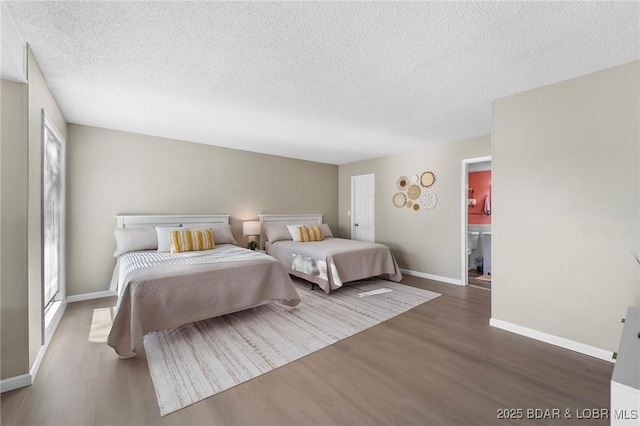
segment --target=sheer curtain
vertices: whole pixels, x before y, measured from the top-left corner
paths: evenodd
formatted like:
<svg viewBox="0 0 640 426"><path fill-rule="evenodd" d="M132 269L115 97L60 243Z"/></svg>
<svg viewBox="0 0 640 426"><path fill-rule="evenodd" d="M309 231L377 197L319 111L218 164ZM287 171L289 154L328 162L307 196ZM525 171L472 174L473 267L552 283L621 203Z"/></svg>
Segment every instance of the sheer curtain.
<svg viewBox="0 0 640 426"><path fill-rule="evenodd" d="M60 293L63 262L63 200L63 141L45 118L44 122L43 147L43 230L44 278L43 301L45 309L53 302Z"/></svg>

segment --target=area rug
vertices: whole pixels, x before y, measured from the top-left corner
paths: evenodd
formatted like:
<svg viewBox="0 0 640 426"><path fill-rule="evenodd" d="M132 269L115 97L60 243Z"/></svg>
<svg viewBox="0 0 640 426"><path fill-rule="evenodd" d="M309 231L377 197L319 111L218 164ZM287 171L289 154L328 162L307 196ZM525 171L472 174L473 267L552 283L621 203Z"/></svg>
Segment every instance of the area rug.
<svg viewBox="0 0 640 426"><path fill-rule="evenodd" d="M487 282L491 282L491 275L481 275L483 276L474 277L475 280Z"/></svg>
<svg viewBox="0 0 640 426"><path fill-rule="evenodd" d="M441 294L374 278L346 286L328 295L319 290L311 290L302 285L296 285L302 301L297 307L289 308L276 303L272 303L236 313L191 324L172 330L148 334L144 338L144 345L152 380L155 388L161 415L164 416L296 360L398 315L439 296Z"/></svg>

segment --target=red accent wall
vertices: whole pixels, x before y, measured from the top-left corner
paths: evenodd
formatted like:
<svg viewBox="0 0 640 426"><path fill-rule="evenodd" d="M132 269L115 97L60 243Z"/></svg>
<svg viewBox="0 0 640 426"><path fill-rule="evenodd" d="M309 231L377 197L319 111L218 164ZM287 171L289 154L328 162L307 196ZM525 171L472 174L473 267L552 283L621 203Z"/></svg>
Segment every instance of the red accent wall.
<svg viewBox="0 0 640 426"><path fill-rule="evenodd" d="M468 173L468 185L469 189L467 198L476 200L476 205L474 206L468 205L468 224L491 224L491 216L482 215L482 212L485 195L489 195L490 202L492 205L491 182L491 170L486 171L472 172Z"/></svg>

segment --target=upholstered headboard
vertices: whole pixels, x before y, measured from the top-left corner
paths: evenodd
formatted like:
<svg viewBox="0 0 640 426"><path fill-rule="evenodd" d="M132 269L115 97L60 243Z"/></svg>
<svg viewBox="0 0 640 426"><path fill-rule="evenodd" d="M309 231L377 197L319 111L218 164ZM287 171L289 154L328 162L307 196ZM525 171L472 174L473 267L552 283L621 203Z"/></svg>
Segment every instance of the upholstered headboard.
<svg viewBox="0 0 640 426"><path fill-rule="evenodd" d="M261 231L259 244L261 249L264 249L266 237L265 225L271 224L292 225L296 224L303 225L321 224L323 215L321 214L262 214L258 217L261 225L260 230Z"/></svg>
<svg viewBox="0 0 640 426"><path fill-rule="evenodd" d="M212 225L229 224L229 215L116 215L116 225L118 229L129 228L164 226L188 226L192 224L205 225L214 226Z"/></svg>

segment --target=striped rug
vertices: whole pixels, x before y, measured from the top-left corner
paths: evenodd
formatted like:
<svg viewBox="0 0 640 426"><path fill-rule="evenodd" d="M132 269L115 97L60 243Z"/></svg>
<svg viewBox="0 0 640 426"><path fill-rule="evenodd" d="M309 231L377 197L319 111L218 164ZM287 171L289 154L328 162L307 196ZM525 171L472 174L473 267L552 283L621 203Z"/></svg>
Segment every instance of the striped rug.
<svg viewBox="0 0 640 426"><path fill-rule="evenodd" d="M373 279L346 286L328 295L320 290L311 291L306 285L295 285L303 301L296 307L290 308L273 303L240 312L187 325L174 330L152 333L145 336L144 346L162 417L166 415L275 369L398 315L439 296L440 294L388 281Z"/></svg>

